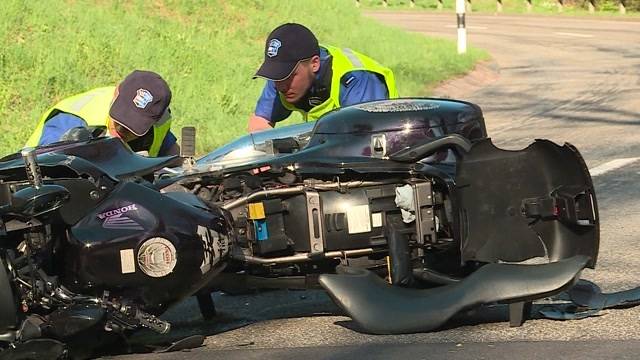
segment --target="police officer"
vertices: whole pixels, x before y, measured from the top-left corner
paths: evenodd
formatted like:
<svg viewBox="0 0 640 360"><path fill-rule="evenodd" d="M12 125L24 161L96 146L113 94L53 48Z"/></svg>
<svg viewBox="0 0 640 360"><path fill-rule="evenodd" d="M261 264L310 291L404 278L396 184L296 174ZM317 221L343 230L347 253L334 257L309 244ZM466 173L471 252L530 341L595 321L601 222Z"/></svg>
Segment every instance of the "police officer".
<svg viewBox="0 0 640 360"><path fill-rule="evenodd" d="M121 138L125 142L136 152L143 152L152 157L179 154L179 148L174 135L170 132L171 116L169 107L172 94L166 81L159 75L153 72L136 70L127 76L117 87L113 86L97 88L60 101L43 114L33 133L25 146L36 146L45 145L64 139L65 135L77 128L96 127L104 127L107 135Z"/></svg>
<svg viewBox="0 0 640 360"><path fill-rule="evenodd" d="M374 60L350 49L343 49L326 45L320 45L312 32L304 26L296 23L288 23L278 27L271 32L266 41L264 61L254 77L265 78L267 82L257 103L254 114L249 118L248 127L249 133L271 128L279 121L286 119L294 111L301 112L305 120L315 120L327 112L336 108L374 100L393 98L398 96L393 74L391 70L379 64Z"/></svg>

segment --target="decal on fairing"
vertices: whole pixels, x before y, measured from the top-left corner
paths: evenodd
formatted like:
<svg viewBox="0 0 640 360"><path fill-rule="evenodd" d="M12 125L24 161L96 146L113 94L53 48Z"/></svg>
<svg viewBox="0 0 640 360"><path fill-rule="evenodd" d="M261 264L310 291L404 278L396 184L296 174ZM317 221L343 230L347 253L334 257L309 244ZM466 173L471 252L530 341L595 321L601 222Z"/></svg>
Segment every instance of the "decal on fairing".
<svg viewBox="0 0 640 360"><path fill-rule="evenodd" d="M266 220L264 219L260 219L262 220L255 220L254 223L254 229L256 236L256 240L261 241L268 240L269 236Z"/></svg>
<svg viewBox="0 0 640 360"><path fill-rule="evenodd" d="M146 275L153 277L163 277L171 273L177 264L177 253L173 244L167 239L159 237L155 237L144 242L140 247L138 251L137 261L140 268Z"/></svg>
<svg viewBox="0 0 640 360"><path fill-rule="evenodd" d="M382 222L382 213L380 212L376 212L378 213L373 213L371 214L372 218L372 227L382 227L383 223Z"/></svg>
<svg viewBox="0 0 640 360"><path fill-rule="evenodd" d="M197 232L201 239L203 246L203 260L200 267L202 275L211 270L212 266L219 262L222 256L226 255L229 251L228 238L225 234L221 234L214 230L200 225L198 225Z"/></svg>
<svg viewBox="0 0 640 360"><path fill-rule="evenodd" d="M361 205L349 207L347 211L348 233L350 234L370 232L371 230L371 220L369 206L367 205Z"/></svg>
<svg viewBox="0 0 640 360"><path fill-rule="evenodd" d="M120 250L121 270L121 274L135 273L135 263L134 250L132 249L122 249L124 250Z"/></svg>
<svg viewBox="0 0 640 360"><path fill-rule="evenodd" d="M97 217L103 221L102 227L108 229L140 230L144 230L144 228L137 222L124 214L130 211L138 211L136 204L131 204L126 206L106 211L97 215Z"/></svg>
<svg viewBox="0 0 640 360"><path fill-rule="evenodd" d="M394 100L390 101L379 101L360 104L353 107L363 111L375 113L384 112L397 112L420 111L437 109L441 106L435 103L423 102L416 102L412 100Z"/></svg>

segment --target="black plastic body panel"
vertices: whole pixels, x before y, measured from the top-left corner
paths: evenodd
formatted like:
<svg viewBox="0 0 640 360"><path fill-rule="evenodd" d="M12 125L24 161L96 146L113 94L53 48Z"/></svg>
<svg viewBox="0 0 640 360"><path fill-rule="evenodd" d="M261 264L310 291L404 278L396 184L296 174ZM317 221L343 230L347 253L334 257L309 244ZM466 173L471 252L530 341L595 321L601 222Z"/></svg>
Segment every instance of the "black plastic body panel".
<svg viewBox="0 0 640 360"><path fill-rule="evenodd" d="M14 292L10 281L7 267L4 259L0 256L0 335L9 330L17 326L18 318L17 314L18 308L17 301L14 296Z"/></svg>
<svg viewBox="0 0 640 360"><path fill-rule="evenodd" d="M370 198L368 194L379 192L378 196L385 194L390 195L392 200L395 195L395 186L382 187L353 189L344 194L336 191L321 192L320 196L324 221L324 241L326 250L356 249L382 245L386 243L384 235L384 226L385 211L400 212L394 203L392 207L383 207L379 201L374 209L370 204ZM351 220L348 213L357 209L367 209L369 219L377 218L381 221L375 225L372 220L368 225L369 231L363 231L357 228L368 224L355 224L355 215ZM350 228L358 230L349 232ZM353 223L349 223L350 219Z"/></svg>
<svg viewBox="0 0 640 360"><path fill-rule="evenodd" d="M306 199L304 195L298 195L284 200L285 207L289 210L283 214L283 218L286 235L293 240L293 247L296 252L310 252L311 250L309 239L310 239L310 231L308 223Z"/></svg>
<svg viewBox="0 0 640 360"><path fill-rule="evenodd" d="M461 225L462 260L475 260L484 262L511 261L522 261L532 257L548 257L551 262L577 255L590 257L588 267L595 267L599 246L599 223L596 198L588 169L578 151L570 145L559 146L547 140L538 140L524 150L512 151L498 149L487 139L475 144L459 163L456 180L458 207ZM575 213L584 224L572 223L562 217L563 210L567 210L560 203L562 192L581 188L583 202L589 205L579 207ZM549 209L554 216L530 216L525 205L533 203L542 204L548 199L558 202L557 208Z"/></svg>
<svg viewBox="0 0 640 360"><path fill-rule="evenodd" d="M321 207L323 247L325 251L359 249L380 246L386 244L384 228L387 215L393 214L399 217L400 211L394 202L396 185L387 185L351 189L343 193L336 191L320 191L319 195ZM308 211L305 195L297 195L284 200L284 207L289 210L283 211L284 229L287 238L292 239L294 250L298 252L310 252L310 229ZM281 223L271 220L267 214L267 224L269 228L270 238L266 241L271 241L271 234ZM364 224L355 224L356 216L365 214L365 208L369 215ZM349 212L360 206L359 214L352 213L352 224L349 224Z"/></svg>
<svg viewBox="0 0 640 360"><path fill-rule="evenodd" d="M363 173L369 172L388 173L392 172L405 173L412 170L415 164L408 164L384 160L378 156L372 156L372 135L384 135L386 144L384 154L389 155L413 146L423 145L430 139L436 139L451 134L458 134L472 141L485 138L487 134L482 111L477 105L462 101L425 98L407 98L375 101L337 109L326 114L317 121L306 146L297 152L264 159L259 158L249 164L228 167L220 171L225 174L267 166L285 166L296 164L298 174L341 174L347 169ZM448 150L444 148L432 156L434 160L446 157ZM246 146L252 145L248 139L240 139L239 144ZM268 131L260 132L260 138L267 137ZM205 164L209 157L205 156L202 160Z"/></svg>
<svg viewBox="0 0 640 360"><path fill-rule="evenodd" d="M486 130L482 113L479 107L470 103L437 99L399 99L391 101L387 100L371 102L335 110L319 119L307 146L292 156L300 158L301 163L332 157L343 158L347 156L372 158L372 134L384 134L386 139L385 154L392 154L409 147L423 144L429 139L435 139L450 134L458 134L470 140L486 138Z"/></svg>
<svg viewBox="0 0 640 360"><path fill-rule="evenodd" d="M264 207L265 215L265 225L268 229L268 239L256 240L256 249L258 254L266 254L285 250L289 247L291 237L286 235L292 232L287 230L284 222L285 220L283 205L281 199L270 199L262 202ZM299 210L304 208L294 208Z"/></svg>
<svg viewBox="0 0 640 360"><path fill-rule="evenodd" d="M182 194L178 196L164 195L139 183L125 182L118 185L107 199L86 213L85 217L70 229L65 259L66 270L64 283L71 287L74 291L101 296L103 290L108 290L113 294L125 295L142 301L148 311L154 312L193 293L214 276L218 267L222 265L221 257L229 251L228 243L233 235L229 218L219 209L204 210L205 206L193 194ZM177 261L172 273L161 277L151 277L141 271L138 258L140 247L146 240L157 237L164 238L173 244ZM121 251L133 251L134 269L125 271ZM111 217L114 209L127 209L120 215ZM203 237L202 230L215 232L214 237ZM203 271L205 265L212 266ZM209 255L205 261L205 254Z"/></svg>
<svg viewBox="0 0 640 360"><path fill-rule="evenodd" d="M82 142L71 142L54 144L36 149L37 160L42 169L43 175L47 175L50 167L65 167L78 173L86 173L95 178L105 174L113 178L122 179L133 176L145 176L151 174L155 171L175 163L177 157L173 156L165 157L147 157L136 154L118 138L98 138L98 139ZM24 163L19 153L4 156L0 161L0 170L4 173L10 169L15 169L18 176L24 176Z"/></svg>

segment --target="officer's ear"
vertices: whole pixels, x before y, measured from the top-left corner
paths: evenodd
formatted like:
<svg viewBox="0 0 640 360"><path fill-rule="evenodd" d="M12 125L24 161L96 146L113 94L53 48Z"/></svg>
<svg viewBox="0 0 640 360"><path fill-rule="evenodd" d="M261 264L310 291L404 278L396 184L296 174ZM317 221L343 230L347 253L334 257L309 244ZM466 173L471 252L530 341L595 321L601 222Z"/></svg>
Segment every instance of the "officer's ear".
<svg viewBox="0 0 640 360"><path fill-rule="evenodd" d="M314 73L318 72L320 68L320 59L319 55L314 55L310 60L311 68Z"/></svg>

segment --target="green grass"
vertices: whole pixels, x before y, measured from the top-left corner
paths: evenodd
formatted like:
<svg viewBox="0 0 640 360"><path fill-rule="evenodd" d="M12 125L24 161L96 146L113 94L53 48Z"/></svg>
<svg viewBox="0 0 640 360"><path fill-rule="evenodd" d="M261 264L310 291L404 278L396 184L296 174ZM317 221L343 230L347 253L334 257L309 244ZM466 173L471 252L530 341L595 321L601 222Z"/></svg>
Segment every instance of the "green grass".
<svg viewBox="0 0 640 360"><path fill-rule="evenodd" d="M264 82L250 79L262 60L264 40L271 29L284 22L293 21L305 24L315 32L321 42L355 49L371 56L394 70L402 96L426 95L430 86L446 78L469 71L477 61L489 57L483 50L471 49L466 56L457 56L455 44L446 40L431 39L384 26L362 16L359 10L342 0L256 0L180 1L176 0L118 1L96 0L37 1L3 0L0 15L0 155L12 152L21 147L46 108L63 98L95 87L115 84L133 69L148 69L160 73L169 83L173 92L174 129L193 124L198 130L198 153L205 152L245 133L247 118L252 112Z"/></svg>
<svg viewBox="0 0 640 360"><path fill-rule="evenodd" d="M550 14L597 16L610 16L624 18L637 18L640 14L636 11L630 10L631 6L629 4L625 15L619 13L616 0L596 0L596 13L590 14L583 0L579 0L582 4L572 3L565 0L565 5L562 12L559 14L556 0L532 0L532 14ZM404 10L427 11L437 11L438 0L415 0L414 7L410 8L410 0L388 0L388 6L384 8L382 0L360 0L361 9L372 10ZM489 13L497 13L497 0L471 0L471 6L472 12ZM503 13L527 13L526 0L503 0ZM443 7L442 11L448 12L455 11L456 0L443 0ZM353 2L355 7L355 0Z"/></svg>

